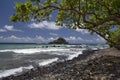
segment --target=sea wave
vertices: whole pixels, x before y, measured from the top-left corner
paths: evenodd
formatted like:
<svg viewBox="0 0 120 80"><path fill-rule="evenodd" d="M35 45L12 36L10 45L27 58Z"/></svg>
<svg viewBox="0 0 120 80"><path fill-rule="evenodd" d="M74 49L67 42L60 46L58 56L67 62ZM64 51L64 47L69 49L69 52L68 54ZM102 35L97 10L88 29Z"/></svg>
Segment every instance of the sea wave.
<svg viewBox="0 0 120 80"><path fill-rule="evenodd" d="M48 59L41 62L39 62L39 66L44 66L52 63L58 61L59 58L54 58L52 59Z"/></svg>
<svg viewBox="0 0 120 80"><path fill-rule="evenodd" d="M23 70L28 69L26 70L31 69L34 67L31 65L27 67L21 67L8 70L2 71L4 70L0 71L0 78L5 77L12 75L14 75L18 73L23 72Z"/></svg>
<svg viewBox="0 0 120 80"><path fill-rule="evenodd" d="M75 54L69 55L69 58L68 56L67 60L71 60L76 57L78 57L78 55L82 54L82 51L80 51Z"/></svg>
<svg viewBox="0 0 120 80"><path fill-rule="evenodd" d="M7 70L2 71L4 70L1 70L0 73L0 78L5 77L12 75L13 75L23 72L25 70L29 70L36 67L35 66L35 65L31 65L27 67L21 67ZM52 63L57 61L59 59L57 57L55 58L50 59L42 60L38 63L36 63L36 65L39 64L37 65L42 66L48 65ZM38 67L38 66L37 66L37 67Z"/></svg>
<svg viewBox="0 0 120 80"><path fill-rule="evenodd" d="M29 49L10 49L0 50L0 52L10 52L19 53L28 54L32 54L41 52L45 52L56 51L64 51L62 50L67 51L69 51L69 49L64 49L60 48L56 49L58 48L33 48Z"/></svg>
<svg viewBox="0 0 120 80"><path fill-rule="evenodd" d="M67 60L71 60L76 57L78 57L81 53L82 55L82 51L85 50L86 50L86 48L82 48L77 52L68 56Z"/></svg>

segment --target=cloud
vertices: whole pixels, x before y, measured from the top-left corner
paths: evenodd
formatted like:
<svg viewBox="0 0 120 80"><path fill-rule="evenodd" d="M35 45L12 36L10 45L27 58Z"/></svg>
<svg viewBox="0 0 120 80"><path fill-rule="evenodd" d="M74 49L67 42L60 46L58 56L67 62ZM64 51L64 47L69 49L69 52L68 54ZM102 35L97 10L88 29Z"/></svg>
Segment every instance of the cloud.
<svg viewBox="0 0 120 80"><path fill-rule="evenodd" d="M28 37L24 38L26 37L21 37L21 38L14 35L10 35L12 36L5 37L2 39L6 42L27 42L32 40Z"/></svg>
<svg viewBox="0 0 120 80"><path fill-rule="evenodd" d="M81 33L82 34L89 34L91 33L87 30L83 29L78 29L77 27L76 31Z"/></svg>
<svg viewBox="0 0 120 80"><path fill-rule="evenodd" d="M6 32L6 30L4 29L0 29L0 32Z"/></svg>
<svg viewBox="0 0 120 80"><path fill-rule="evenodd" d="M71 43L80 43L84 41L83 38L79 37L71 36L67 37L65 37L66 40Z"/></svg>
<svg viewBox="0 0 120 80"><path fill-rule="evenodd" d="M52 41L58 39L57 35L56 37L49 37L47 38L37 35L34 37L20 37L13 35L10 36L6 37L0 36L0 42L14 42L18 43L16 42L21 43L19 42L26 43L37 43L35 42L40 43L47 43ZM64 38L70 43L105 43L106 41L102 38L100 36L89 38L88 39L80 37L81 36L77 37L73 36L70 36L66 37L62 37Z"/></svg>
<svg viewBox="0 0 120 80"><path fill-rule="evenodd" d="M76 40L76 37L72 36L65 38L66 40L71 41Z"/></svg>
<svg viewBox="0 0 120 80"><path fill-rule="evenodd" d="M4 38L2 37L4 36L0 36L0 39Z"/></svg>
<svg viewBox="0 0 120 80"><path fill-rule="evenodd" d="M105 43L106 42L104 38L103 38L98 35L97 36L96 40L97 42L101 42Z"/></svg>
<svg viewBox="0 0 120 80"><path fill-rule="evenodd" d="M47 29L56 30L60 29L61 27L56 25L55 22L41 21L43 22L37 23L34 22L30 24L29 23L28 27L33 28L43 28Z"/></svg>
<svg viewBox="0 0 120 80"><path fill-rule="evenodd" d="M58 34L52 33L48 33L53 36L58 36Z"/></svg>
<svg viewBox="0 0 120 80"><path fill-rule="evenodd" d="M16 31L23 32L20 30L16 29L15 30L13 25L12 25L5 25L4 28L5 30L10 31Z"/></svg>
<svg viewBox="0 0 120 80"><path fill-rule="evenodd" d="M12 31L14 27L12 26L6 25L3 27L7 30L8 30Z"/></svg>
<svg viewBox="0 0 120 80"><path fill-rule="evenodd" d="M88 39L80 37L81 36L77 37L73 36L68 36L70 37L65 37L66 40L71 43L105 43L106 41L101 37L100 36L88 38Z"/></svg>
<svg viewBox="0 0 120 80"><path fill-rule="evenodd" d="M0 42L12 42L21 43L19 42L24 43L37 43L35 42L40 43L46 43L51 41L55 39L56 38L49 37L51 38L45 38L41 36L29 37L20 37L13 35L6 37L0 36Z"/></svg>

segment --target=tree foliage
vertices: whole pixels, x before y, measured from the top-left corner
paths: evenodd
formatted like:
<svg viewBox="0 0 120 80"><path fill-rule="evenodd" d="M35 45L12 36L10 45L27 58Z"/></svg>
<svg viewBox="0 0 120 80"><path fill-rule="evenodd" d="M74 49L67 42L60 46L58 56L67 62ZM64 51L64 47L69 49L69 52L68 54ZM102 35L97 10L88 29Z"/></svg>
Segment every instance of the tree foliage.
<svg viewBox="0 0 120 80"><path fill-rule="evenodd" d="M120 34L120 0L27 0L24 2L17 2L15 7L16 13L11 16L10 19L15 22L18 21L27 21L33 18L37 21L49 20L50 18L50 14L54 12L55 12L58 14L54 16L56 17L55 20L56 24L62 26L64 25L70 28L77 29L75 28L83 29L87 29L92 33L96 33L105 39L111 46L120 45L119 41L117 41L117 39Z"/></svg>

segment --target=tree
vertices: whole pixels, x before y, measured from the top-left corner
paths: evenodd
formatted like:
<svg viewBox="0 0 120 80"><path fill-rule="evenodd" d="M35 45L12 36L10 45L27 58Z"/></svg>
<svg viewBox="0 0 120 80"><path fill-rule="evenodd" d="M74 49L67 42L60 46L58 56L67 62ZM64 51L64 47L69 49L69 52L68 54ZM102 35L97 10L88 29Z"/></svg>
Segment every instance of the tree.
<svg viewBox="0 0 120 80"><path fill-rule="evenodd" d="M107 43L111 46L117 47L120 51L120 27L117 27L119 28L115 30L110 32L110 36L112 37L109 38L110 40L116 42L114 43L118 43L116 45L112 44L109 42Z"/></svg>
<svg viewBox="0 0 120 80"><path fill-rule="evenodd" d="M16 13L11 16L10 19L15 22L18 21L27 21L33 18L37 21L50 20L50 14L54 12L58 13L56 15L55 21L57 25L63 26L63 25L68 27L69 28L78 29L76 28L82 29L86 29L90 31L92 33L96 33L105 39L109 45L117 48L120 43L116 40L114 39L118 38L118 35L120 35L120 33L116 33L119 32L120 32L120 4L120 0L27 0L24 2L17 2L15 7Z"/></svg>

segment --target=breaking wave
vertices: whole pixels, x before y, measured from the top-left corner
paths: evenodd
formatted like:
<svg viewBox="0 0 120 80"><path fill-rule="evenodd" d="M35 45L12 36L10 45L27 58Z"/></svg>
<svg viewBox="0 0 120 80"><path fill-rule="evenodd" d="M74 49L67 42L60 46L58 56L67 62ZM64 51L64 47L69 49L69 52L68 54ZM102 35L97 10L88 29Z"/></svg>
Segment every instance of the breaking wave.
<svg viewBox="0 0 120 80"><path fill-rule="evenodd" d="M18 74L26 70L30 70L30 69L34 68L34 65L31 65L27 67L21 67L7 70L2 71L4 70L1 70L0 73L0 78L5 77L12 75ZM49 65L51 63L55 62L59 59L57 58L52 58L54 59L49 59L43 60L36 64L40 65L38 66L42 66Z"/></svg>
<svg viewBox="0 0 120 80"><path fill-rule="evenodd" d="M12 75L14 75L18 73L23 72L23 70L27 69L25 70L32 69L34 67L31 65L27 67L21 67L8 70L3 71L2 69L0 72L0 78L5 77Z"/></svg>
<svg viewBox="0 0 120 80"><path fill-rule="evenodd" d="M39 63L39 66L44 66L52 63L58 61L59 58L54 58L52 59L48 59L43 61Z"/></svg>
<svg viewBox="0 0 120 80"><path fill-rule="evenodd" d="M70 49L66 49L58 48L59 49L55 48L32 48L30 49L10 49L0 50L0 52L10 52L19 53L28 54L32 54L41 52L45 52L58 51L64 51L62 50L67 51Z"/></svg>

